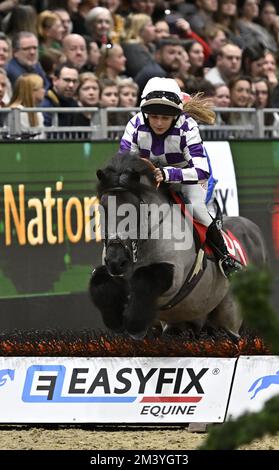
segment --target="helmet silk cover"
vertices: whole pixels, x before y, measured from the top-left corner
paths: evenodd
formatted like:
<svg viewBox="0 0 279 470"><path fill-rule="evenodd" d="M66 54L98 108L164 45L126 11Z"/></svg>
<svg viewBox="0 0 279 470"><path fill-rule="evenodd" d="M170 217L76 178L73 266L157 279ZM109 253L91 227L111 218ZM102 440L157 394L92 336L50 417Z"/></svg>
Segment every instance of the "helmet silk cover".
<svg viewBox="0 0 279 470"><path fill-rule="evenodd" d="M165 115L172 116L178 116L183 110L182 93L177 83L174 79L157 77L154 77L148 81L142 93L140 106L142 112L149 114Z"/></svg>

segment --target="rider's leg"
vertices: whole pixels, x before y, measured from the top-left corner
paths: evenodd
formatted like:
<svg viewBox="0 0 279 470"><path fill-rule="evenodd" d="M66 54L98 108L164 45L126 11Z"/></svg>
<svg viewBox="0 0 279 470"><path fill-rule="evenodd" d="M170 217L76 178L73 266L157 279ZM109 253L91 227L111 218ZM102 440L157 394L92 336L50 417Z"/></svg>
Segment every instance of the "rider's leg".
<svg viewBox="0 0 279 470"><path fill-rule="evenodd" d="M221 271L224 276L227 277L232 273L238 271L241 267L240 263L230 256L222 235L220 228L218 228L215 220L213 220L209 213L205 203L206 193L207 188L206 184L197 184L193 185L182 185L182 192L192 204L193 217L208 228L207 233L207 242L211 247L218 262Z"/></svg>
<svg viewBox="0 0 279 470"><path fill-rule="evenodd" d="M222 273L225 277L229 277L229 275L240 270L241 269L241 265L238 261L231 257L229 253L220 229L218 226L218 221L214 220L209 226L207 230L207 242L211 247L218 262L220 269Z"/></svg>

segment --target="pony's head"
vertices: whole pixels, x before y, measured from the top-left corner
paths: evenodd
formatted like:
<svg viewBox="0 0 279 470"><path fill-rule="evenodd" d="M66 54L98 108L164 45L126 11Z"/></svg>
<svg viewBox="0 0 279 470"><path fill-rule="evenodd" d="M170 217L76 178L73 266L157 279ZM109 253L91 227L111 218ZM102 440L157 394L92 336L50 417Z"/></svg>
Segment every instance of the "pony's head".
<svg viewBox="0 0 279 470"><path fill-rule="evenodd" d="M100 201L102 218L101 222L103 235L105 239L106 250L105 261L107 268L111 275L116 276L122 276L127 274L133 266L137 259L138 240L142 223L140 217L141 209L141 204L145 202L147 194L151 194L156 193L155 183L153 175L153 166L150 162L145 160L134 154L127 153L123 154L118 153L113 158L108 166L104 169L96 171L99 182L97 188L97 194Z"/></svg>

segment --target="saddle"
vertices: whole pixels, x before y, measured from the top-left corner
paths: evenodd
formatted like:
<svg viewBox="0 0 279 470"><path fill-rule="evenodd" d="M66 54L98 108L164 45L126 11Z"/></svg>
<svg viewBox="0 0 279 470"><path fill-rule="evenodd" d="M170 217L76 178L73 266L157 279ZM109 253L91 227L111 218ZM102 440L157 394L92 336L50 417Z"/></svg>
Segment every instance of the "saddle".
<svg viewBox="0 0 279 470"><path fill-rule="evenodd" d="M182 198L176 191L170 190L171 199L177 204L179 204L182 212L184 216L188 218L193 225L193 235L197 253L202 248L206 254L209 259L214 258L213 250L207 242L206 236L207 232L207 227L202 224L195 219L193 217L187 209L185 202ZM229 230L221 227L222 234L228 249L230 256L240 262L246 266L248 261L245 251L240 242L234 234Z"/></svg>

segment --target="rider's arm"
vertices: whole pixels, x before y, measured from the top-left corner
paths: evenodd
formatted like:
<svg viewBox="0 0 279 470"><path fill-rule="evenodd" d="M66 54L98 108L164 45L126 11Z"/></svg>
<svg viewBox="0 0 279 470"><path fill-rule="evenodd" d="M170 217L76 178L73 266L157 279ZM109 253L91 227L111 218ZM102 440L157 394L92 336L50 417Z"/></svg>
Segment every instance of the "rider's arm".
<svg viewBox="0 0 279 470"><path fill-rule="evenodd" d="M133 152L138 153L139 149L137 141L138 141L138 115L135 115L127 124L124 133L120 141L120 145L119 149L120 153L128 152L135 153Z"/></svg>
<svg viewBox="0 0 279 470"><path fill-rule="evenodd" d="M163 170L166 182L172 183L177 182L187 182L194 184L208 179L210 175L210 171L206 153L203 145L198 126L192 118L188 122L189 125L181 137L181 144L183 151L184 158L187 163L187 168L180 168L169 166L165 166Z"/></svg>

